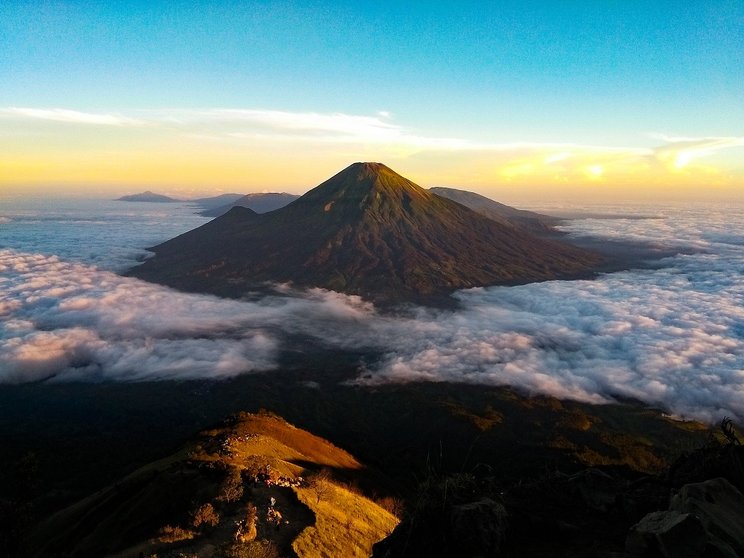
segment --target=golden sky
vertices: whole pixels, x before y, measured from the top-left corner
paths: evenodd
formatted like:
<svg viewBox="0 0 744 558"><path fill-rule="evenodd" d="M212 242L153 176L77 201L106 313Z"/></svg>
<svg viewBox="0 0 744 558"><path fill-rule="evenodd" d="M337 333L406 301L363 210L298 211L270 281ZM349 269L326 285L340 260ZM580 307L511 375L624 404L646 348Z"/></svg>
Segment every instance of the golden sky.
<svg viewBox="0 0 744 558"><path fill-rule="evenodd" d="M681 3L641 1L504 2L274 1L257 2L0 2L0 193L108 196L150 189L179 196L271 190L303 192L355 161L380 161L422 185L470 189L502 200L723 199L741 197L744 190L744 1L724 0Z"/></svg>
<svg viewBox="0 0 744 558"><path fill-rule="evenodd" d="M107 196L149 189L184 197L216 194L223 192L287 191L300 194L355 161L380 161L423 186L446 186L472 190L497 198L556 201L576 199L591 200L693 199L734 198L744 191L744 168L740 162L744 147L744 137L679 137L650 133L639 137L638 145L620 146L530 142L494 143L431 135L404 126L388 113L362 115L242 109L198 109L142 110L122 112L83 112L66 109L0 108L0 189L10 194L38 193Z"/></svg>

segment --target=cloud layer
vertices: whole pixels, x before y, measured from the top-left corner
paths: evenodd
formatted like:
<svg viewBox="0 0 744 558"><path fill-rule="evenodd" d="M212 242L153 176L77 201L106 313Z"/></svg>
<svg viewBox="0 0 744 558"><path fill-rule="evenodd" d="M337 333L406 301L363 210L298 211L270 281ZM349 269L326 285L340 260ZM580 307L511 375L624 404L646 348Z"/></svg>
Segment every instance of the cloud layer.
<svg viewBox="0 0 744 558"><path fill-rule="evenodd" d="M213 297L183 293L81 264L65 262L56 257L0 249L0 382L16 383L43 380L128 380L220 378L253 371L274 369L280 341L285 334L305 334L341 346L351 346L338 329L371 316L371 307L357 298L324 291L311 291L303 297L270 297L258 303L240 302Z"/></svg>
<svg viewBox="0 0 744 558"><path fill-rule="evenodd" d="M361 384L420 381L449 381L514 386L522 390L599 403L626 396L659 405L675 414L715 421L725 414L744 419L744 232L744 211L713 206L694 208L657 208L658 219L578 219L568 227L573 234L636 240L668 247L696 247L697 253L668 258L660 268L613 273L592 281L557 281L513 287L474 289L456 293L462 307L454 312L411 307L395 315L384 315L359 298L321 290L270 297L258 302L235 301L177 292L55 257L5 249L0 254L0 382L23 382L47 379L120 380L215 378L274 368L287 335L301 335L332 348L368 348L382 355L355 380Z"/></svg>

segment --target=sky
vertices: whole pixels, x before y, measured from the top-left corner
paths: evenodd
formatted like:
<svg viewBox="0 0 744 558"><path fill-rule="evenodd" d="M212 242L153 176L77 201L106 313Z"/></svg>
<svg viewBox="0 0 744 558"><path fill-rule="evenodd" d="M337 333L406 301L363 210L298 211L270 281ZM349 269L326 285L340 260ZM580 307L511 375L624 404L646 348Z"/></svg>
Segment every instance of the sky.
<svg viewBox="0 0 744 558"><path fill-rule="evenodd" d="M0 4L0 195L108 196L150 189L182 197L263 191L304 192L355 161L380 161L425 187L447 186L472 190L503 201L536 200L579 202L586 200L738 199L744 191L744 3L738 0L637 1L363 2L133 2L58 2L6 0Z"/></svg>

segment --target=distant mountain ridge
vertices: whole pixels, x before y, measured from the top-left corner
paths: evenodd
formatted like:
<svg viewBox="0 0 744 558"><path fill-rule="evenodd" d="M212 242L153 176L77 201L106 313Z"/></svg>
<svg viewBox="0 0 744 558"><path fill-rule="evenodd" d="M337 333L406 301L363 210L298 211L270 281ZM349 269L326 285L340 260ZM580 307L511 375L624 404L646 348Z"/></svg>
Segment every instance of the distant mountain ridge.
<svg viewBox="0 0 744 558"><path fill-rule="evenodd" d="M146 191L138 194L126 195L116 199L115 201L140 202L150 202L163 203L180 202L180 200L164 195L155 193L150 191Z"/></svg>
<svg viewBox="0 0 744 558"><path fill-rule="evenodd" d="M243 197L243 194L233 193L226 193L224 194L190 200L191 203L201 208L203 213L218 208L228 206L239 199Z"/></svg>
<svg viewBox="0 0 744 558"><path fill-rule="evenodd" d="M525 227L534 232L544 232L551 231L554 225L558 224L562 219L530 211L517 209L495 201L489 198L476 193L452 188L438 187L431 187L429 191L459 203L491 219L504 225Z"/></svg>
<svg viewBox="0 0 744 558"><path fill-rule="evenodd" d="M380 302L414 301L444 295L456 289L496 284L509 284L586 275L600 260L599 256L579 248L535 236L523 229L498 223L462 205L421 188L380 163L354 163L282 209L259 215L237 207L211 222L153 248L156 256L130 272L134 276L187 290L236 296L267 283L290 283L299 287L320 287L358 295Z"/></svg>
<svg viewBox="0 0 744 558"><path fill-rule="evenodd" d="M299 195L283 193L253 193L238 197L239 198L218 206L205 209L200 214L205 216L218 217L228 212L234 207L242 207L250 209L258 213L266 213L283 207L300 197Z"/></svg>

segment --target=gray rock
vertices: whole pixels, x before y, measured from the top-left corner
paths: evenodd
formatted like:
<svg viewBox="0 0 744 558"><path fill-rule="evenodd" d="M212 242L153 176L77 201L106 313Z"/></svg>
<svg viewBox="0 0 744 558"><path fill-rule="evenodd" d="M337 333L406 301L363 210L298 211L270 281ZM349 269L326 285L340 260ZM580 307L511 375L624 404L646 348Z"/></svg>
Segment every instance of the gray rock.
<svg viewBox="0 0 744 558"><path fill-rule="evenodd" d="M631 529L626 540L626 550L630 555L642 557L685 558L744 558L744 496L725 478L715 478L704 482L685 484L672 499L668 510L650 513Z"/></svg>
<svg viewBox="0 0 744 558"><path fill-rule="evenodd" d="M589 468L573 475L569 479L569 485L575 489L586 507L593 510L601 512L606 512L617 504L617 495L619 491L618 481L609 475L597 469Z"/></svg>
<svg viewBox="0 0 744 558"><path fill-rule="evenodd" d="M626 539L626 551L633 556L673 558L702 558L706 545L706 534L702 522L694 515L677 511L657 511L646 515L641 521L632 527Z"/></svg>
<svg viewBox="0 0 744 558"><path fill-rule="evenodd" d="M744 496L730 482L723 478L717 478L703 482L684 485L680 490L671 500L670 509L683 513L695 514L699 518L707 533L710 546L722 556L744 558Z"/></svg>
<svg viewBox="0 0 744 558"><path fill-rule="evenodd" d="M504 541L507 523L507 514L503 505L488 498L484 498L477 501L452 507L450 518L453 536L460 542L460 556L497 556Z"/></svg>

